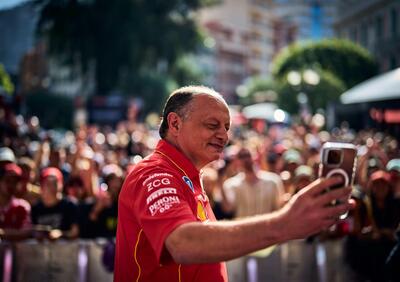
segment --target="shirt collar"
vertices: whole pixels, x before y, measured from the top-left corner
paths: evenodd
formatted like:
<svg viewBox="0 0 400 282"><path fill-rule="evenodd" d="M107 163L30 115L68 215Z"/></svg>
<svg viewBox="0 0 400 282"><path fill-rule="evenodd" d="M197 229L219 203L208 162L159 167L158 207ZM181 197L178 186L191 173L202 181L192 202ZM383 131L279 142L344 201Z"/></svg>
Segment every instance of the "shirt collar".
<svg viewBox="0 0 400 282"><path fill-rule="evenodd" d="M174 146L167 141L163 139L161 139L158 143L156 147L156 151L158 151L167 156L168 161L172 162L176 167L177 165L177 169L182 170L189 178L198 177L200 172L199 171L189 159L180 151Z"/></svg>

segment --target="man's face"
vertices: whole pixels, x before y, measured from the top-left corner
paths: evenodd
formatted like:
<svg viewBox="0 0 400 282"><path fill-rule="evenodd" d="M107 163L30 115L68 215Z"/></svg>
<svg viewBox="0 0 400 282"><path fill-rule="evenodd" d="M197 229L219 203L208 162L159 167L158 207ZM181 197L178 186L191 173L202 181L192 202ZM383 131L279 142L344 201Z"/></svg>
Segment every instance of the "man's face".
<svg viewBox="0 0 400 282"><path fill-rule="evenodd" d="M20 183L20 178L17 176L10 174L6 174L1 180L0 188L1 186L0 192L2 196L8 197L12 195L13 195L14 191L19 187Z"/></svg>
<svg viewBox="0 0 400 282"><path fill-rule="evenodd" d="M252 171L253 167L253 161L251 153L248 149L243 148L238 152L237 157L238 159L240 164L240 168L244 171Z"/></svg>
<svg viewBox="0 0 400 282"><path fill-rule="evenodd" d="M384 180L376 180L372 182L371 192L375 195L376 198L381 199L385 199L388 194L390 191L390 184Z"/></svg>
<svg viewBox="0 0 400 282"><path fill-rule="evenodd" d="M42 180L41 185L41 193L42 199L53 199L57 197L57 194L59 191L57 180L58 179L54 176L49 176Z"/></svg>
<svg viewBox="0 0 400 282"><path fill-rule="evenodd" d="M201 168L208 163L219 158L228 140L228 131L230 127L230 117L228 108L224 102L216 98L209 95L198 95L191 101L189 106L191 109L186 118L180 120L180 127L176 134L177 141L180 148L187 157L194 163L197 168Z"/></svg>

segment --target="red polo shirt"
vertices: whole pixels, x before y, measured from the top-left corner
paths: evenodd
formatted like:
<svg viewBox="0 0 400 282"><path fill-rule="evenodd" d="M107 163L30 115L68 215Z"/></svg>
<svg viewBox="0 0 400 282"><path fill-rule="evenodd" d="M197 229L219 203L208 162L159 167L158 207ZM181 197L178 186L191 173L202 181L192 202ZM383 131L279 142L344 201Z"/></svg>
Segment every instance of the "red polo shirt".
<svg viewBox="0 0 400 282"><path fill-rule="evenodd" d="M159 281L227 281L225 263L179 265L174 262L164 245L165 239L175 228L187 222L215 220L214 216L205 193L200 184L199 172L191 162L180 152L168 142L160 140L154 153L137 165L125 180L119 198L118 219L114 281L118 282L127 281L146 281L150 282Z"/></svg>
<svg viewBox="0 0 400 282"><path fill-rule="evenodd" d="M9 203L5 206L0 208L0 228L5 228L18 229L29 228L31 225L30 212L31 214L31 208L30 204L26 201L22 199L12 197Z"/></svg>

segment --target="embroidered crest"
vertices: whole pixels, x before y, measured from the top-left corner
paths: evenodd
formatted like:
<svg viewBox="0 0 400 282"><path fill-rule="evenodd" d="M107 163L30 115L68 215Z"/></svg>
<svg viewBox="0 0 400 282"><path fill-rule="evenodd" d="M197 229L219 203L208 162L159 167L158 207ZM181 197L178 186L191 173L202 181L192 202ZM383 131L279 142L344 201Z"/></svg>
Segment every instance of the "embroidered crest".
<svg viewBox="0 0 400 282"><path fill-rule="evenodd" d="M192 191L194 194L194 187L192 182L187 176L183 176L182 178Z"/></svg>
<svg viewBox="0 0 400 282"><path fill-rule="evenodd" d="M198 201L197 206L197 218L202 221L206 221L208 218L207 213L201 201Z"/></svg>

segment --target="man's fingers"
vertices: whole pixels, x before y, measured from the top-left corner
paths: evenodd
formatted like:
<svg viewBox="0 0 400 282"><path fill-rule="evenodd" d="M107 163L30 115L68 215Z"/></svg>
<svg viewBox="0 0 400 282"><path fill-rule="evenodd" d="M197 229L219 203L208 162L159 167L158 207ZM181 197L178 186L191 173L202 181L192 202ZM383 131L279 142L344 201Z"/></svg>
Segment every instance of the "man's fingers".
<svg viewBox="0 0 400 282"><path fill-rule="evenodd" d="M352 204L348 201L344 203L343 203L333 206L328 206L324 208L321 214L323 218L330 220L333 219L333 220L337 220L340 216L340 215L344 214L349 210L352 208Z"/></svg>
<svg viewBox="0 0 400 282"><path fill-rule="evenodd" d="M326 230L328 229L332 226L336 224L338 220L336 219L338 218L327 218L329 219L324 219L322 224L323 226L322 230Z"/></svg>
<svg viewBox="0 0 400 282"><path fill-rule="evenodd" d="M314 181L299 192L305 193L309 193L313 196L316 196L327 190L329 187L340 184L343 181L341 177L332 177L328 178L320 178Z"/></svg>
<svg viewBox="0 0 400 282"><path fill-rule="evenodd" d="M318 204L323 206L328 204L335 200L340 200L344 202L348 200L348 196L349 197L351 192L351 188L349 187L345 187L341 188L335 189L327 192L318 196Z"/></svg>

